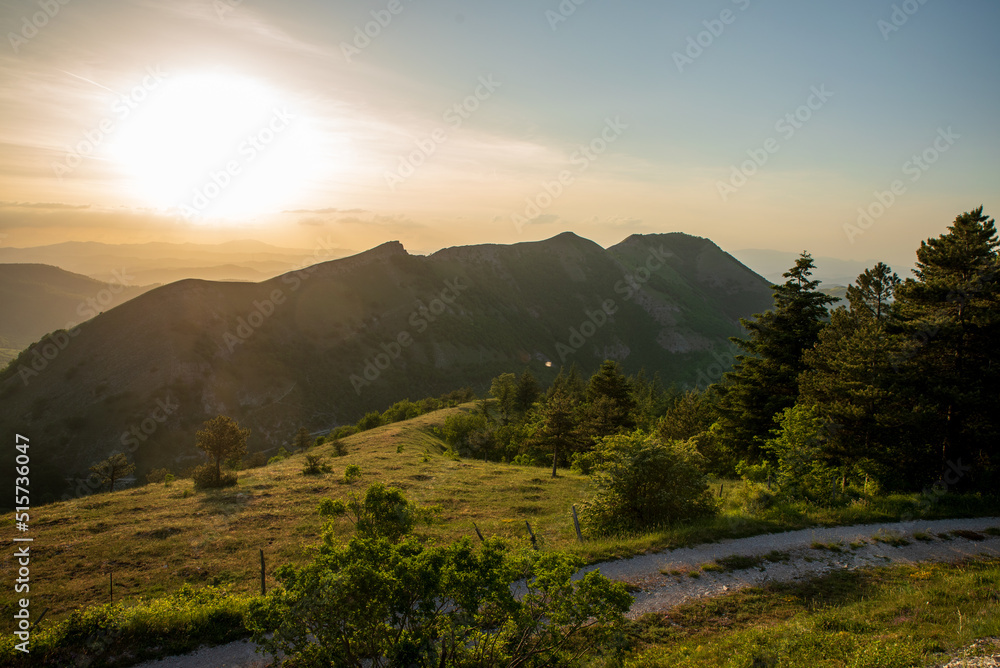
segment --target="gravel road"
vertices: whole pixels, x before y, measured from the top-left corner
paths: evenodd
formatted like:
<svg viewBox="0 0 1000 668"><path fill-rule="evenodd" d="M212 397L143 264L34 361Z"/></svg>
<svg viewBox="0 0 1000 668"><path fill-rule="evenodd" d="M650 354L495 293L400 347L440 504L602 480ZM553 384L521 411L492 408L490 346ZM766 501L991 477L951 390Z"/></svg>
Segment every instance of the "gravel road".
<svg viewBox="0 0 1000 668"><path fill-rule="evenodd" d="M606 576L638 586L629 616L634 618L647 612L664 611L689 600L719 595L742 588L812 577L841 569L853 569L897 563L942 562L983 555L1000 556L1000 537L986 536L979 540L950 536L948 541L939 535L958 530L979 532L991 527L1000 527L1000 517L922 521L811 529L728 540L597 564L583 568L579 574L598 569ZM270 660L255 653L253 644L241 641L200 650L191 654L143 663L137 668L262 668L272 665ZM702 571L698 579L683 574L715 560L731 556L762 556L774 551L787 553L788 561L766 562L765 566L723 573ZM999 666L998 655L991 658L957 659L947 666ZM910 544L896 546L874 540L878 537L898 536L906 538ZM840 545L839 552L812 548L813 543ZM995 643L983 644L983 655L998 651ZM926 533L930 541L914 540L913 533ZM662 571L679 571L682 575L665 575Z"/></svg>

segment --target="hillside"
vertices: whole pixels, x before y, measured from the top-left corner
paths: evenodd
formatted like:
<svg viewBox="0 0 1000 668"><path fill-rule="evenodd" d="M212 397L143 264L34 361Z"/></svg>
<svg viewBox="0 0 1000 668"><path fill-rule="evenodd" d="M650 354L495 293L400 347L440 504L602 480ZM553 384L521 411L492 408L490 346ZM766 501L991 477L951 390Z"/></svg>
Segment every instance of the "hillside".
<svg viewBox="0 0 1000 668"><path fill-rule="evenodd" d="M303 425L312 432L355 421L367 410L381 409L400 399L434 396L467 384L483 392L496 374L530 368L542 380L551 379L561 366L577 365L590 374L606 358L618 359L629 372L659 373L665 384L689 385L721 373L730 336L739 333L738 319L771 307L770 285L707 240L680 234L634 236L608 250L568 232L543 242L448 248L426 257L410 255L395 241L352 257L320 264L259 283L224 283L188 280L157 288L82 325L78 336L37 374L26 378L20 362L8 368L0 384L0 395L6 406L0 426L32 438L35 503L46 493L61 496L95 462L118 450L134 456L140 477L151 468L166 466L176 469L201 458L193 447L194 433L204 420L221 412L252 428L251 450L275 449Z"/></svg>
<svg viewBox="0 0 1000 668"><path fill-rule="evenodd" d="M124 276L110 284L52 266L40 264L0 264L0 312L4 313L0 326L0 365L4 365L20 351L54 330L69 328L147 291L154 286L136 284L131 276Z"/></svg>
<svg viewBox="0 0 1000 668"><path fill-rule="evenodd" d="M219 584L249 593L259 589L258 549L263 549L270 574L280 564L306 562L320 537L321 519L316 510L321 497L346 499L377 480L404 489L409 498L422 504L442 506L436 524L418 531L437 543L474 535L473 521L486 534L524 539L526 518L548 548L567 547L575 540L569 509L588 495L589 479L568 472L553 480L544 469L467 460L458 462L442 454L445 446L432 432L451 414L470 408L466 406L436 411L406 422L389 425L343 439L349 454L335 458L332 444L313 448L309 453L323 455L334 471L321 476L303 475L304 454L268 466L240 472L238 487L192 493L191 479L81 498L48 506L33 519L32 600L38 611L50 607L49 619L58 619L77 607L106 602L108 571L114 571L115 599L161 596L185 584ZM341 484L345 467L352 464L361 466L362 478L353 484ZM0 593L0 609L12 609L12 588ZM0 518L0 526L9 536L13 529L13 513ZM12 552L0 557L0 565L6 573L13 563ZM350 525L346 520L340 528L343 536L350 536Z"/></svg>

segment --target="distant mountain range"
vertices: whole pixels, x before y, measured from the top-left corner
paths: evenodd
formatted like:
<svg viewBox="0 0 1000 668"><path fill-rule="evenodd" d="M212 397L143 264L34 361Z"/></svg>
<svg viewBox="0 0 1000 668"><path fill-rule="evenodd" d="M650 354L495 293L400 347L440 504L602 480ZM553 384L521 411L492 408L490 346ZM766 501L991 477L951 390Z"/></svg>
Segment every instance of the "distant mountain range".
<svg viewBox="0 0 1000 668"><path fill-rule="evenodd" d="M3 315L0 325L0 368L20 351L54 330L70 328L147 291L153 287L134 284L132 277L119 275L117 279L109 283L66 271L56 267L38 264L0 264L0 311Z"/></svg>
<svg viewBox="0 0 1000 668"><path fill-rule="evenodd" d="M786 280L781 275L794 265L799 253L760 249L745 249L731 252L733 256L773 283L782 283ZM880 260L874 259L859 261L849 260L813 255L816 267L811 278L822 281L825 286L847 286L854 282L859 274L874 266ZM884 260L904 279L911 276L909 270L913 263L912 258L909 262Z"/></svg>
<svg viewBox="0 0 1000 668"><path fill-rule="evenodd" d="M740 333L739 319L772 307L770 284L707 239L680 234L633 236L608 249L567 232L544 242L447 248L427 256L411 256L395 241L355 256L318 264L257 283L186 280L150 290L85 322L74 333L56 333L24 352L0 376L1 428L32 438L32 485L36 494L60 495L86 475L88 466L116 451L124 451L138 464L137 476L159 466L178 468L201 458L193 446L195 432L207 418L226 413L252 429L251 450L266 450L288 441L301 425L313 431L353 422L369 410L381 410L404 398L416 399L469 385L484 393L495 374L529 368L542 380L551 380L562 366L576 365L589 374L606 358L620 360L628 372L658 373L665 384L685 386L716 381L731 360L728 337Z"/></svg>
<svg viewBox="0 0 1000 668"><path fill-rule="evenodd" d="M0 248L0 263L35 263L46 264L104 281L118 281L117 275L129 275L134 285L165 284L189 278L225 281L261 281L304 266L351 255L353 251L327 244L314 250L282 248L253 240L242 240L213 245L186 243L107 244L95 242L71 242L28 248Z"/></svg>

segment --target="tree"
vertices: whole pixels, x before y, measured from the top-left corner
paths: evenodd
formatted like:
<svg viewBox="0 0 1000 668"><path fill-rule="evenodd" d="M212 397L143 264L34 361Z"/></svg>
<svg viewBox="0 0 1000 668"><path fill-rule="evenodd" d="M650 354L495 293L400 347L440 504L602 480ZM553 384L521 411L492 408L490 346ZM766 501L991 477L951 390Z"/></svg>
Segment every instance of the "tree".
<svg viewBox="0 0 1000 668"><path fill-rule="evenodd" d="M1000 430L995 404L1000 384L1000 362L997 351L1000 344L1000 261L995 223L980 207L957 216L947 233L923 242L918 250L915 277L906 280L897 290L898 305L908 346L899 361L912 360L918 371L916 391L931 415L926 434L939 448L939 467L945 471L949 461L960 466L979 465L974 468L984 472L996 470L998 454L996 444Z"/></svg>
<svg viewBox="0 0 1000 668"><path fill-rule="evenodd" d="M324 540L312 562L300 567L284 565L275 572L281 586L251 608L247 622L257 643L273 654L283 653L289 665L370 667L401 666L519 666L570 665L583 654L615 641L632 600L622 584L612 582L595 570L574 581L573 577L583 561L561 553L511 552L499 538L490 538L477 548L466 538L447 546L428 546L413 537L398 519L411 505L399 491L386 487L374 494L383 500L370 504L367 493L363 513L372 517L344 546L332 538L329 523L324 531Z"/></svg>
<svg viewBox="0 0 1000 668"><path fill-rule="evenodd" d="M552 477L556 477L558 460L561 453L569 453L577 441L576 431L575 407L570 396L560 388L547 399L540 411L541 425L539 436L541 442L546 448L551 448L553 458Z"/></svg>
<svg viewBox="0 0 1000 668"><path fill-rule="evenodd" d="M221 463L227 459L240 459L246 452L247 440L251 432L247 429L241 428L236 421L227 416L220 415L210 420L205 422L202 429L196 433L196 446L214 460L214 480L217 485L222 483Z"/></svg>
<svg viewBox="0 0 1000 668"><path fill-rule="evenodd" d="M605 360L597 371L589 380L586 387L587 406L585 411L584 430L592 436L601 437L632 429L635 425L634 414L635 402L629 380L622 371L619 363L613 360Z"/></svg>
<svg viewBox="0 0 1000 668"><path fill-rule="evenodd" d="M114 491L115 485L121 478L130 474L135 471L135 465L128 462L126 455L122 453L116 453L88 469L98 477L102 484L108 484L108 491Z"/></svg>
<svg viewBox="0 0 1000 668"><path fill-rule="evenodd" d="M495 399L500 417L500 424L504 425L508 424L516 410L518 395L518 383L516 377L513 373L505 373L493 379L489 392L491 396Z"/></svg>
<svg viewBox="0 0 1000 668"><path fill-rule="evenodd" d="M304 426L299 428L298 432L296 434L294 442L294 448L297 450L307 450L313 445L313 441L307 429Z"/></svg>
<svg viewBox="0 0 1000 668"><path fill-rule="evenodd" d="M685 443L665 442L638 431L631 434L606 437L599 442L590 456L594 462L593 480L597 490L593 499L584 505L583 514L585 521L601 534L615 534L637 532L714 514L716 509L705 475L699 468L699 454Z"/></svg>
<svg viewBox="0 0 1000 668"><path fill-rule="evenodd" d="M795 403L798 395L798 377L805 367L802 357L803 352L814 345L828 315L827 307L834 299L818 291L819 281L810 280L814 263L809 253L803 252L791 269L782 275L787 279L784 284L774 286L774 309L740 321L749 334L745 339L735 337L731 339L745 353L737 355L734 368L716 388L720 394L719 410L726 447L737 456L745 457L753 463L768 454L761 448L774 426L774 416Z"/></svg>
<svg viewBox="0 0 1000 668"><path fill-rule="evenodd" d="M830 324L820 332L816 346L804 352L803 360L808 368L799 376L800 404L818 408L828 427L820 455L826 465L875 476L884 487L892 488L923 483L918 472L925 463L919 451L911 442L913 417L911 406L904 401L903 380L897 372L895 359L900 346L900 337L892 332L896 319L892 301L900 279L882 262L860 275L847 292L849 308L840 307L832 314Z"/></svg>
<svg viewBox="0 0 1000 668"><path fill-rule="evenodd" d="M526 369L518 379L515 394L515 409L519 414L523 415L527 413L538 399L540 395L540 389L537 381L531 372Z"/></svg>

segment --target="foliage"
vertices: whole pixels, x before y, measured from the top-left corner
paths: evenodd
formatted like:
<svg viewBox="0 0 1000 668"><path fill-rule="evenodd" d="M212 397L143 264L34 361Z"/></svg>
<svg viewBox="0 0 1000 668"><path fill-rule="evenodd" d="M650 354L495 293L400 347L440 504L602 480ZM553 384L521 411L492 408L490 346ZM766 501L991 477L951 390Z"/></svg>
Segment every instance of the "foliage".
<svg viewBox="0 0 1000 668"><path fill-rule="evenodd" d="M192 475L195 489L202 489L223 488L237 485L237 476L236 472L228 470L218 471L212 463L206 463L195 468Z"/></svg>
<svg viewBox="0 0 1000 668"><path fill-rule="evenodd" d="M815 343L827 316L827 305L835 301L818 290L819 281L810 280L814 264L811 256L804 252L789 271L782 275L787 279L784 284L773 286L775 309L740 321L748 332L748 337L730 339L745 352L737 355L734 369L716 389L722 395L718 406L727 448L739 458L755 460L767 455L761 449L773 426L773 416L794 404L798 395L798 377L805 367L801 355Z"/></svg>
<svg viewBox="0 0 1000 668"><path fill-rule="evenodd" d="M303 425L297 432L293 442L293 449L296 451L301 451L308 450L314 443L314 442L307 429Z"/></svg>
<svg viewBox="0 0 1000 668"><path fill-rule="evenodd" d="M771 452L776 463L777 475L776 484L781 495L789 499L804 499L815 503L828 504L842 500L838 490L838 470L831 468L823 459L823 448L828 426L817 407L798 405L783 411L777 419L780 429L776 431L776 436L765 444L765 448Z"/></svg>
<svg viewBox="0 0 1000 668"><path fill-rule="evenodd" d="M596 492L592 500L584 504L582 514L586 523L599 534L618 534L642 531L712 515L717 511L705 475L699 468L700 455L686 444L677 442L666 442L638 431L631 434L606 437L598 442L592 454Z"/></svg>
<svg viewBox="0 0 1000 668"><path fill-rule="evenodd" d="M108 485L108 491L114 491L115 485L121 478L130 474L135 471L135 465L129 462L125 454L121 453L115 453L106 459L90 467L90 471L96 475L102 484Z"/></svg>
<svg viewBox="0 0 1000 668"><path fill-rule="evenodd" d="M351 464L346 467L344 474L343 482L349 484L361 477L361 468L356 464Z"/></svg>
<svg viewBox="0 0 1000 668"><path fill-rule="evenodd" d="M226 486L221 469L222 460L231 459L240 459L246 452L247 440L250 434L250 429L241 428L236 421L227 416L220 415L203 423L203 428L196 433L196 446L214 460L214 475L205 475L204 471L200 479L196 476L196 485L202 487L217 487Z"/></svg>
<svg viewBox="0 0 1000 668"><path fill-rule="evenodd" d="M359 432L369 430L381 426L383 423L381 414L376 411L370 411L363 416L357 423L356 427Z"/></svg>
<svg viewBox="0 0 1000 668"><path fill-rule="evenodd" d="M318 475L330 472L332 469L330 465L325 463L323 455L313 454L307 454L305 457L305 462L302 473L305 475Z"/></svg>
<svg viewBox="0 0 1000 668"><path fill-rule="evenodd" d="M167 468L158 468L156 469L152 469L146 476L146 483L153 484L163 482L167 476L172 472Z"/></svg>
<svg viewBox="0 0 1000 668"><path fill-rule="evenodd" d="M418 523L430 523L433 515L441 509L434 507L420 507L408 500L400 489L386 486L382 483L374 483L367 488L363 499L354 493L347 502L325 498L320 503L318 509L320 515L330 521L339 517L347 517L354 526L355 536L373 538L380 537L397 543L402 537L411 533ZM333 534L327 530L325 538L330 539Z"/></svg>
<svg viewBox="0 0 1000 668"><path fill-rule="evenodd" d="M491 538L476 549L468 538L442 547L428 547L403 532L397 520L399 508L410 506L398 490L382 489L375 495L393 499L387 506L372 506L373 523L341 546L327 536L316 559L302 568L282 566L275 575L283 586L252 610L248 622L256 641L271 653L284 652L289 666L501 666L566 665L598 643L609 640L619 630L631 601L624 587L593 571L577 582L570 579L582 563L563 554L511 553L499 539ZM523 593L515 597L511 584L523 579ZM335 503L325 503L325 515ZM383 525L389 527L388 536L381 533Z"/></svg>

